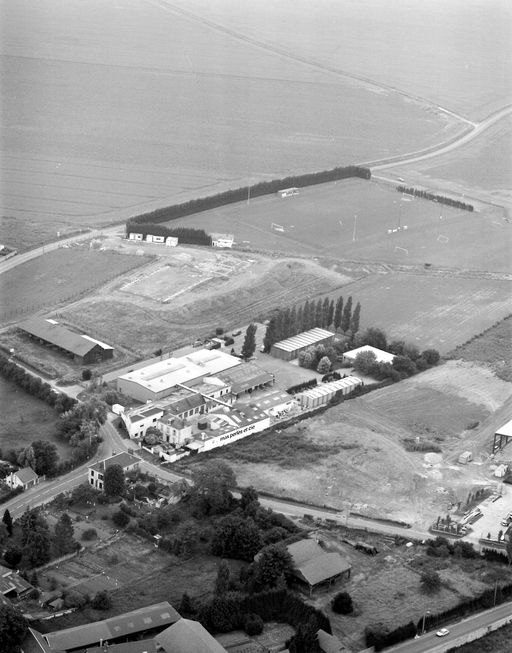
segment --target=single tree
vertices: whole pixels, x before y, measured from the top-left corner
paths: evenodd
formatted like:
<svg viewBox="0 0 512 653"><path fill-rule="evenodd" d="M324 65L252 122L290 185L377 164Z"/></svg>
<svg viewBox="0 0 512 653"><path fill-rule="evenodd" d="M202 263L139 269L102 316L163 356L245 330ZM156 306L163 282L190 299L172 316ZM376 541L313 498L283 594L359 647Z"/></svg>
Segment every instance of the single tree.
<svg viewBox="0 0 512 653"><path fill-rule="evenodd" d="M214 591L215 595L222 595L228 592L229 588L230 580L230 570L226 560L222 560L218 568Z"/></svg>
<svg viewBox="0 0 512 653"><path fill-rule="evenodd" d="M4 554L3 557L6 563L12 568L16 568L20 562L22 558L22 553L21 549L17 546L12 546L7 549Z"/></svg>
<svg viewBox="0 0 512 653"><path fill-rule="evenodd" d="M315 310L313 327L322 327L323 319L323 303L322 299L319 298L316 303Z"/></svg>
<svg viewBox="0 0 512 653"><path fill-rule="evenodd" d="M336 331L341 328L343 311L343 298L344 297L340 296L336 303L334 314L333 323Z"/></svg>
<svg viewBox="0 0 512 653"><path fill-rule="evenodd" d="M352 311L352 298L350 295L344 307L343 312L341 326L342 332L346 332L349 330L351 321Z"/></svg>
<svg viewBox="0 0 512 653"><path fill-rule="evenodd" d="M236 477L231 467L222 461L217 462L209 461L207 463L193 470L192 475L193 486L191 492L197 502L202 503L206 509L205 512L222 513L229 509L232 499L231 488L236 487Z"/></svg>
<svg viewBox="0 0 512 653"><path fill-rule="evenodd" d="M327 321L327 325L325 326L329 327L333 324L335 308L334 300L331 300L329 304L328 314Z"/></svg>
<svg viewBox="0 0 512 653"><path fill-rule="evenodd" d="M53 544L55 553L57 557L65 555L74 551L76 547L76 542L74 538L74 531L72 521L68 514L64 512L55 525L54 533L55 532Z"/></svg>
<svg viewBox="0 0 512 653"><path fill-rule="evenodd" d="M317 372L320 374L324 375L330 372L331 368L331 361L328 356L323 356L320 360L317 366Z"/></svg>
<svg viewBox="0 0 512 653"><path fill-rule="evenodd" d="M35 472L36 462L34 448L30 445L20 450L17 459L18 464L22 467L31 467Z"/></svg>
<svg viewBox="0 0 512 653"><path fill-rule="evenodd" d="M303 315L303 306L299 306L297 310L296 323L296 329L295 333L297 334L303 331L304 330L303 325L304 316Z"/></svg>
<svg viewBox="0 0 512 653"><path fill-rule="evenodd" d="M39 528L29 533L22 550L23 554L22 561L27 567L32 568L40 566L48 562L51 558L51 540L49 532L47 528Z"/></svg>
<svg viewBox="0 0 512 653"><path fill-rule="evenodd" d="M359 329L360 319L360 315L361 307L360 302L358 302L352 314L350 325L350 330L353 334L357 333Z"/></svg>
<svg viewBox="0 0 512 653"><path fill-rule="evenodd" d="M334 612L340 614L349 614L353 612L353 604L352 599L349 593L344 591L337 593L331 602L331 607Z"/></svg>
<svg viewBox="0 0 512 653"><path fill-rule="evenodd" d="M113 523L119 528L123 528L127 526L130 522L130 517L125 511L120 510L113 513L112 518Z"/></svg>
<svg viewBox="0 0 512 653"><path fill-rule="evenodd" d="M35 458L35 472L39 475L45 475L50 476L54 475L57 469L59 458L56 445L46 440L37 440L32 443L32 447Z"/></svg>
<svg viewBox="0 0 512 653"><path fill-rule="evenodd" d="M258 556L258 560L253 564L255 584L261 589L275 587L279 579L283 578L288 579L291 575L293 571L293 562L291 556L285 547L279 544L271 544L262 549Z"/></svg>
<svg viewBox="0 0 512 653"><path fill-rule="evenodd" d="M354 361L353 368L354 370L363 374L370 374L371 372L377 364L377 359L375 353L372 351L363 351L358 353Z"/></svg>
<svg viewBox="0 0 512 653"><path fill-rule="evenodd" d="M118 497L123 495L125 490L125 478L123 469L119 464L114 464L107 467L104 474L104 491L107 496L114 497Z"/></svg>
<svg viewBox="0 0 512 653"><path fill-rule="evenodd" d="M215 526L211 544L211 550L213 555L249 561L253 560L255 554L261 549L262 543L261 535L258 527L252 518L245 518L236 514L230 514L218 521Z"/></svg>
<svg viewBox="0 0 512 653"><path fill-rule="evenodd" d="M247 328L245 337L241 352L241 354L244 359L248 359L252 357L255 351L256 347L256 341L255 336L257 328L255 324L251 323Z"/></svg>
<svg viewBox="0 0 512 653"><path fill-rule="evenodd" d="M240 499L240 506L244 512L248 505L255 503L253 502L258 502L259 496L257 492L254 487L250 486L242 489Z"/></svg>
<svg viewBox="0 0 512 653"><path fill-rule="evenodd" d="M435 593L439 591L441 587L441 580L440 576L438 572L434 570L428 570L423 572L420 579L421 586L426 593Z"/></svg>
<svg viewBox="0 0 512 653"><path fill-rule="evenodd" d="M9 653L18 653L21 649L21 645L28 631L28 626L27 622L19 610L8 602L0 605L0 640L3 650Z"/></svg>
<svg viewBox="0 0 512 653"><path fill-rule="evenodd" d="M199 538L199 530L195 522L191 520L187 520L177 527L175 539L175 552L184 558L190 557L197 549Z"/></svg>
<svg viewBox="0 0 512 653"><path fill-rule="evenodd" d="M182 596L179 607L179 611L180 615L184 616L185 618L194 614L194 610L190 596L185 592Z"/></svg>
<svg viewBox="0 0 512 653"><path fill-rule="evenodd" d="M9 536L12 536L13 528L13 522L12 518L8 509L5 509L3 516L2 521L5 525L7 529Z"/></svg>
<svg viewBox="0 0 512 653"><path fill-rule="evenodd" d="M387 338L385 332L378 328L372 327L366 330L363 334L362 339L364 345L369 345L379 349L387 351Z"/></svg>
<svg viewBox="0 0 512 653"><path fill-rule="evenodd" d="M509 565L512 565L512 538L509 538L506 543L506 551L508 559Z"/></svg>
<svg viewBox="0 0 512 653"><path fill-rule="evenodd" d="M9 534L6 525L2 522L0 522L0 550L2 550L5 543L8 539L9 538Z"/></svg>
<svg viewBox="0 0 512 653"><path fill-rule="evenodd" d="M269 353L273 344L277 342L276 331L276 317L271 317L267 326L266 327L265 335L263 341L264 352Z"/></svg>
<svg viewBox="0 0 512 653"><path fill-rule="evenodd" d="M322 328L326 328L330 325L329 318L329 311L330 301L328 297L325 297L323 302L322 309L322 321L321 326Z"/></svg>

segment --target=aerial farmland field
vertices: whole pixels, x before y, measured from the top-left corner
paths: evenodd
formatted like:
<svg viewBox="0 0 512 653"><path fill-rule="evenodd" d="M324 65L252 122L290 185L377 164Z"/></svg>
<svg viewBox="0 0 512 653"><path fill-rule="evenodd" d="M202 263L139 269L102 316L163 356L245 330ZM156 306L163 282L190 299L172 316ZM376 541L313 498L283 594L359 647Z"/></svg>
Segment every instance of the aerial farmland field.
<svg viewBox="0 0 512 653"><path fill-rule="evenodd" d="M259 3L241 3L237 0L174 0L173 4L198 21L208 19L221 28L228 29L282 52L292 53L303 60L340 71L371 84L380 85L426 99L473 119L479 119L512 100L512 79L510 75L510 26L512 19L511 4L506 0L428 0L401 0L392 3L374 0L362 3L355 0L323 0L314 6L307 0L281 0L263 5Z"/></svg>
<svg viewBox="0 0 512 653"><path fill-rule="evenodd" d="M1 277L2 307L0 318L2 322L19 321L42 309L49 310L64 302L70 301L90 292L103 284L132 269L148 262L147 257L133 256L125 256L111 252L94 251L85 246L74 248L63 248L51 251L40 257L29 261L23 265L3 273Z"/></svg>
<svg viewBox="0 0 512 653"><path fill-rule="evenodd" d="M252 181L375 159L430 146L454 136L466 127L460 120L428 103L354 81L337 72L287 56L180 13L170 5L144 0L103 0L33 3L26 0L6 0L2 6L3 39L1 44L3 93L1 215L36 225L44 242L66 227L115 222L145 210ZM17 247L26 246L22 230ZM29 32L30 38L18 37Z"/></svg>
<svg viewBox="0 0 512 653"><path fill-rule="evenodd" d="M469 212L445 206L426 200L410 198L395 191L392 186L355 179L300 189L299 196L282 199L273 195L227 206L171 222L167 226L187 225L204 228L210 231L228 231L234 234L238 244L250 247L355 260L374 260L405 264L431 263L435 265L508 272L512 270L509 249L510 241L504 237L512 227L504 221L500 212L494 210ZM400 225L404 230L388 234ZM281 226L284 231L276 231L272 224Z"/></svg>

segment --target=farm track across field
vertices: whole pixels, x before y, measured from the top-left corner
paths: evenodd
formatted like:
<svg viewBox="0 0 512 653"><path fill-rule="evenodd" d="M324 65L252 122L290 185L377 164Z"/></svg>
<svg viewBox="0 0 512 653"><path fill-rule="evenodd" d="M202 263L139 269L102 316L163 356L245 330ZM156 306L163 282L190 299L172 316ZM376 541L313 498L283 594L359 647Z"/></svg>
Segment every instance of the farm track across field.
<svg viewBox="0 0 512 653"><path fill-rule="evenodd" d="M404 91L392 85L376 81L370 78L333 67L319 61L301 56L291 51L273 44L258 40L243 34L219 23L207 19L164 0L150 0L151 3L160 8L167 9L209 28L220 32L245 43L310 67L341 77L357 81L367 85L395 93L410 100L425 104L453 117L462 122L474 127L474 123L463 116L452 111L444 108L424 97Z"/></svg>

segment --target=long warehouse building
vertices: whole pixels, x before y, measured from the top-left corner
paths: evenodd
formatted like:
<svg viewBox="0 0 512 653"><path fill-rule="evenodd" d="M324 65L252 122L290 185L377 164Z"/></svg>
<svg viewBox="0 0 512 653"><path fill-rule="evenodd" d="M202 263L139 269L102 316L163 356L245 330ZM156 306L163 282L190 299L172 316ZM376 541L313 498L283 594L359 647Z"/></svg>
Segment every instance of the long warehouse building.
<svg viewBox="0 0 512 653"><path fill-rule="evenodd" d="M270 352L273 357L289 361L296 359L300 353L308 348L322 344L326 345L332 343L334 336L332 332L319 328L315 328L278 342L273 344Z"/></svg>

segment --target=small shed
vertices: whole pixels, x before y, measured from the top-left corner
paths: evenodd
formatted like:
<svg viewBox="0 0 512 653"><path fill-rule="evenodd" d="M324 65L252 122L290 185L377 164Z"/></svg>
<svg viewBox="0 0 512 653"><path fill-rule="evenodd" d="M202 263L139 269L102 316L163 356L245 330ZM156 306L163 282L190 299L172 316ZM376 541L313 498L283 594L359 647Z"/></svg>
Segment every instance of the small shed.
<svg viewBox="0 0 512 653"><path fill-rule="evenodd" d="M457 461L461 464L466 464L472 461L473 459L472 452L470 451L466 451L462 453L461 453Z"/></svg>

